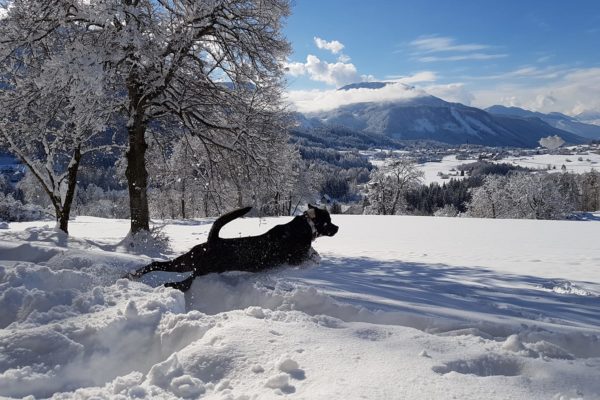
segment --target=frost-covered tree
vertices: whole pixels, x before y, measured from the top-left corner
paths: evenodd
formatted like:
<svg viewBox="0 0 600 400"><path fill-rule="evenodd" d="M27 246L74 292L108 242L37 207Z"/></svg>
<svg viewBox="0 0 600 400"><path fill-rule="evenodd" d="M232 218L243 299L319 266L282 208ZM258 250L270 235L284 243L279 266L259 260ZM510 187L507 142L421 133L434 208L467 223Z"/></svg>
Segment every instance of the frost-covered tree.
<svg viewBox="0 0 600 400"><path fill-rule="evenodd" d="M69 219L77 182L77 174L82 158L89 152L98 150L97 136L105 129L104 119L97 112L101 107L98 100L101 89L95 76L87 69L78 67L89 61L87 56L79 50L76 39L81 33L80 27L75 26L59 29L53 22L61 17L65 11L50 2L24 1L11 1L7 12L0 20L0 143L20 159L28 168L50 200L55 212L58 228L67 233ZM93 71L99 66L92 66Z"/></svg>
<svg viewBox="0 0 600 400"><path fill-rule="evenodd" d="M59 32L73 32L70 65L57 58L57 67L90 72L103 89L92 97L84 81L71 84L71 100L76 104L93 104L94 99L102 98L107 113L123 115L128 138L126 175L130 201L131 233L149 229L148 188L148 173L146 165L147 133L149 128L165 125L198 137L211 155L218 151L239 154L258 164L262 163L261 152L271 139L259 129L248 129L248 118L255 127L268 122L280 111L280 91L283 72L282 64L290 46L281 34L282 21L289 13L289 0L222 0L200 1L176 0L59 0L45 1L13 0L10 9L32 7L33 18L24 23L17 37L24 36L36 41Z"/></svg>
<svg viewBox="0 0 600 400"><path fill-rule="evenodd" d="M405 210L406 206L406 193L420 183L424 175L423 171L419 170L413 160L406 157L398 158L390 161L383 166L371 173L371 178L368 184L368 191L369 211L376 214L389 215L399 214Z"/></svg>
<svg viewBox="0 0 600 400"><path fill-rule="evenodd" d="M153 215L164 218L180 218L218 215L229 209L245 205L253 205L258 213L272 215L287 215L302 201L315 200L304 195L311 186L305 178L307 174L297 152L287 144L284 134L277 140L272 140L262 155L263 161L259 163L246 158L244 153L236 153L212 151L208 154L200 138L186 135L178 141L163 143L151 142L149 164L151 190L150 209Z"/></svg>
<svg viewBox="0 0 600 400"><path fill-rule="evenodd" d="M65 12L61 25L77 24L89 27L87 34L83 38L84 47L98 55L98 60L103 66L106 79L117 93L123 93L115 106L128 117L126 127L129 139L126 174L130 198L131 218L131 231L148 230L149 215L147 194L148 178L145 157L147 146L146 133L150 125L176 120L181 130L201 138L207 152L224 151L240 154L245 153L254 161L260 161L259 147L253 147L263 140L260 131L249 132L245 123L248 115L277 111L280 82L282 75L282 63L289 50L289 45L281 35L281 22L289 13L288 0L216 0L210 1L164 0L121 0L95 1L62 2Z"/></svg>
<svg viewBox="0 0 600 400"><path fill-rule="evenodd" d="M451 204L447 204L443 206L445 207L439 208L439 209L435 211L434 216L441 217L457 217L459 213L458 209L453 205Z"/></svg>
<svg viewBox="0 0 600 400"><path fill-rule="evenodd" d="M560 136L556 135L552 136L550 136L542 138L538 141L541 146L550 150L555 150L562 146L565 142Z"/></svg>
<svg viewBox="0 0 600 400"><path fill-rule="evenodd" d="M574 210L575 205L571 203L569 197L559 189L560 174L534 173L517 173L509 177L508 187L515 205L511 218L547 219L561 219L568 213Z"/></svg>
<svg viewBox="0 0 600 400"><path fill-rule="evenodd" d="M524 173L520 172L504 176L491 175L486 178L483 185L473 190L472 199L468 207L469 214L474 217L493 218L560 219L576 209L575 197L571 192L572 188L565 186L565 177L560 174L536 173Z"/></svg>
<svg viewBox="0 0 600 400"><path fill-rule="evenodd" d="M596 211L600 210L600 172L593 170L591 172L583 174L578 178L581 190L581 198L580 211Z"/></svg>
<svg viewBox="0 0 600 400"><path fill-rule="evenodd" d="M512 200L508 195L506 186L507 184L507 179L505 176L492 174L485 177L483 185L470 190L472 197L468 205L468 212L471 216L483 218L508 218L509 211L512 207Z"/></svg>

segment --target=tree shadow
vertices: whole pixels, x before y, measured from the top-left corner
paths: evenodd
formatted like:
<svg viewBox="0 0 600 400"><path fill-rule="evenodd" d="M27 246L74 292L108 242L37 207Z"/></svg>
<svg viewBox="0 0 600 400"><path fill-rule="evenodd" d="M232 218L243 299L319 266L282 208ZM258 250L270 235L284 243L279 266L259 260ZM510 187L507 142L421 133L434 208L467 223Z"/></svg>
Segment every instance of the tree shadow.
<svg viewBox="0 0 600 400"><path fill-rule="evenodd" d="M213 224L216 218L207 217L200 220L191 219L181 220L169 220L171 219L160 220L162 225L166 225L187 226L197 226L208 225Z"/></svg>
<svg viewBox="0 0 600 400"><path fill-rule="evenodd" d="M577 221L600 221L600 215L595 214L590 212L581 212L579 213L575 213L567 217L567 219Z"/></svg>
<svg viewBox="0 0 600 400"><path fill-rule="evenodd" d="M288 269L278 274L289 280L318 288L334 298L375 311L400 311L435 317L472 321L481 318L499 322L510 319L515 319L537 323L593 329L600 327L599 296L588 290L574 290L570 293L552 291L553 286L565 282L572 288L577 288L596 285L590 282L570 282L527 275L505 274L482 267L460 267L441 264L432 264L396 261L384 261L367 258L343 258L325 257L317 268L305 269Z"/></svg>

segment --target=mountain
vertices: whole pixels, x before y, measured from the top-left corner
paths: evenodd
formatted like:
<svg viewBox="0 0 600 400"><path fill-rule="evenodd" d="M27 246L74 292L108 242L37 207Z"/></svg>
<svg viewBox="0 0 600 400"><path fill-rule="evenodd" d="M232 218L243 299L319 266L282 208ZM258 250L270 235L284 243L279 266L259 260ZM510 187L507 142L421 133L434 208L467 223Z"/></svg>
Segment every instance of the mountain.
<svg viewBox="0 0 600 400"><path fill-rule="evenodd" d="M389 137L377 134L366 132L361 132L342 126L329 126L325 125L315 118L308 119L300 114L296 114L295 117L298 125L290 131L291 137L291 141L296 144L304 146L341 150L345 150L360 149L365 150L371 148L403 148L402 144Z"/></svg>
<svg viewBox="0 0 600 400"><path fill-rule="evenodd" d="M582 122L579 117L575 118L564 114L555 112L547 114L527 110L516 107L507 107L499 105L495 105L484 110L492 114L512 117L527 118L525 119L538 118L555 128L565 131L590 139L600 139L600 126ZM600 119L600 115L596 116Z"/></svg>
<svg viewBox="0 0 600 400"><path fill-rule="evenodd" d="M587 124L600 125L600 111L593 111L590 110L583 112L575 116L576 119Z"/></svg>
<svg viewBox="0 0 600 400"><path fill-rule="evenodd" d="M304 116L311 121L318 121L327 126L342 126L351 130L383 135L398 140L430 140L453 144L476 144L494 146L537 147L540 138L552 135L560 135L567 143L574 144L584 143L586 139L564 130L555 128L538 118L532 119L514 116L494 115L483 110L458 103L451 103L419 91L414 90L414 95L399 100L356 103L341 106L332 110L308 113ZM369 82L345 86L338 90L367 89L377 90L391 84L386 82ZM402 85L402 89L409 91L413 88Z"/></svg>

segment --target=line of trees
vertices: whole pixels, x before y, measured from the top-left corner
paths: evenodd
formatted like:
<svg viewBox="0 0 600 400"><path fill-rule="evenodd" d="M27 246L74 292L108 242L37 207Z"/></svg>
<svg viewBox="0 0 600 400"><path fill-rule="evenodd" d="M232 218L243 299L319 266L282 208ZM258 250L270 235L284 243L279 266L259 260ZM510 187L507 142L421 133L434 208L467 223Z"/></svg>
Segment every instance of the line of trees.
<svg viewBox="0 0 600 400"><path fill-rule="evenodd" d="M576 211L596 211L600 209L600 173L593 171L588 173L580 174L538 172L534 173L526 173L520 172L504 176L498 175L490 175L485 178L483 185L472 190L472 198L467 207L468 215L475 217L493 218L557 219L561 219Z"/></svg>
<svg viewBox="0 0 600 400"><path fill-rule="evenodd" d="M446 182L440 183L434 182L428 185L421 185L407 192L406 195L407 206L406 211L413 214L420 215L433 215L440 210L447 208L442 212L438 215L451 216L466 212L468 204L471 201L473 189L480 187L487 176L505 176L517 172L528 172L528 169L510 164L504 163L495 163L484 161L478 161L459 166L458 169L465 178L459 179L450 179Z"/></svg>
<svg viewBox="0 0 600 400"><path fill-rule="evenodd" d="M436 182L426 185L421 184L422 173L409 157L401 157L387 162L382 166L371 173L371 178L367 185L366 212L376 214L387 215L398 214L455 216L459 215L486 218L562 219L577 211L587 212L600 210L600 172L594 170L584 174L574 174L562 172L554 173L543 171L534 171L508 164L500 164L485 162L479 162L463 165L458 169L466 172L464 179L451 179L447 182L440 184Z"/></svg>
<svg viewBox="0 0 600 400"><path fill-rule="evenodd" d="M282 23L289 13L289 2L285 0L219 0L208 2L176 0L43 1L13 0L0 21L0 139L29 169L53 204L59 228L66 233L81 162L89 154L124 144L126 162L125 175L127 183L132 234L149 230L148 171L147 159L148 137L167 132L194 139L198 148L194 154L203 166L200 173L212 176L229 169L230 182L241 184L250 176L268 176L272 183L281 178L279 160L272 155L285 146L287 121L281 102L282 64L290 48L281 31ZM122 144L117 140L120 133L124 133Z"/></svg>

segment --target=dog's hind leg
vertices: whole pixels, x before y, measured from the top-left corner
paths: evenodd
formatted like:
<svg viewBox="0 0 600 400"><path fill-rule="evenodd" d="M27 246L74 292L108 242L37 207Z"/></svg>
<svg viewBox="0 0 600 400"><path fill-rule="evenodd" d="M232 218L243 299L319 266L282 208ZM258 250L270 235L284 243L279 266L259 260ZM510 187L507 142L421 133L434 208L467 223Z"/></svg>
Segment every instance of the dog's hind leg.
<svg viewBox="0 0 600 400"><path fill-rule="evenodd" d="M157 261L153 261L153 262L143 267L138 269L134 272L131 272L125 275L124 278L132 279L139 278L145 274L155 271L169 271L171 267L172 261L163 261L165 262Z"/></svg>
<svg viewBox="0 0 600 400"><path fill-rule="evenodd" d="M193 271L193 264L194 252L186 253L170 261L155 261L131 273L126 274L123 278L134 279L139 278L145 274L155 271L176 272L181 273Z"/></svg>
<svg viewBox="0 0 600 400"><path fill-rule="evenodd" d="M179 282L175 282L167 283L163 286L167 287L171 287L175 289L177 289L183 292L185 292L189 290L195 277L194 275L193 275L188 278L184 280Z"/></svg>
<svg viewBox="0 0 600 400"><path fill-rule="evenodd" d="M171 261L155 261L135 271L135 272L126 274L124 278L132 279L139 278L145 274L156 271L175 272L189 272L193 270L193 268L190 263L184 262L184 260L176 259Z"/></svg>

